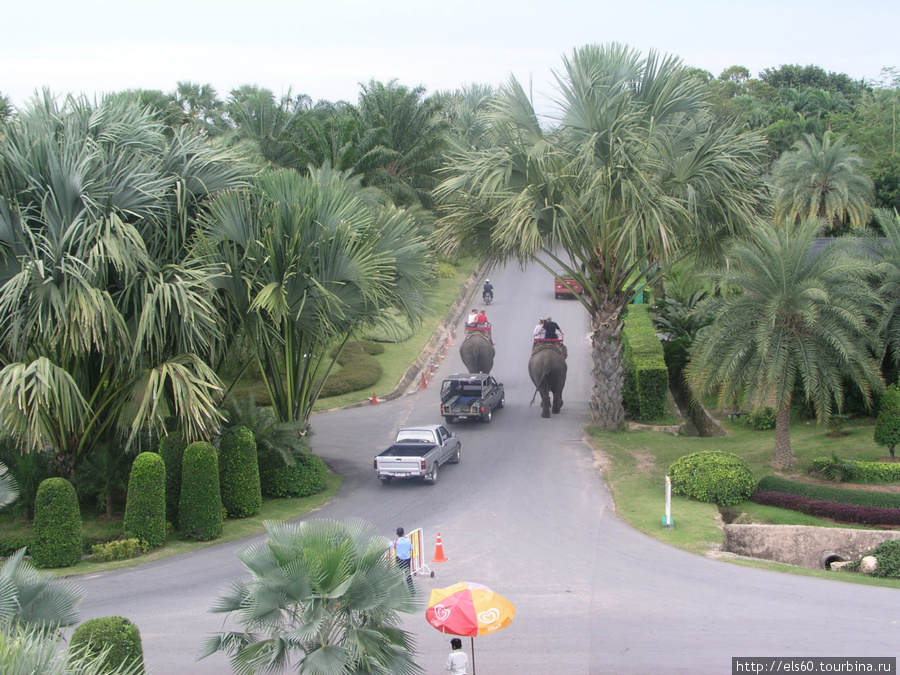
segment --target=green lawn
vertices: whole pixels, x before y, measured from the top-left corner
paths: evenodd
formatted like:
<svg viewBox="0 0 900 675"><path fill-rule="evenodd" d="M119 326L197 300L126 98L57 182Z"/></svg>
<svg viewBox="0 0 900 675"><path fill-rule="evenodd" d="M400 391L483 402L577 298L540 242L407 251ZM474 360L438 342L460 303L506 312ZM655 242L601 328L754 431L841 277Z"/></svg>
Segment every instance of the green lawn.
<svg viewBox="0 0 900 675"><path fill-rule="evenodd" d="M774 449L774 431L752 431L739 420L729 421L725 418L722 425L730 432L727 437L697 438L650 430L607 432L588 429L589 438L602 468L603 477L613 496L619 515L635 528L661 541L697 554L703 554L723 542L718 506L672 495L673 529L662 529L661 518L665 512L665 477L669 466L682 455L705 450L722 450L731 452L745 459L758 479L775 473L769 465ZM829 437L830 429L818 426L814 423L797 422L792 425L790 441L798 463L791 475L798 477L808 474L814 458L836 454L843 458L870 461L882 459L889 453L873 441L874 419L849 420L844 426L844 436ZM730 508L729 516L741 523L811 525L833 527L863 527L855 525L842 525L787 510L745 502ZM741 562L745 564L799 574L900 588L900 580L871 579L847 573L807 570L777 563Z"/></svg>

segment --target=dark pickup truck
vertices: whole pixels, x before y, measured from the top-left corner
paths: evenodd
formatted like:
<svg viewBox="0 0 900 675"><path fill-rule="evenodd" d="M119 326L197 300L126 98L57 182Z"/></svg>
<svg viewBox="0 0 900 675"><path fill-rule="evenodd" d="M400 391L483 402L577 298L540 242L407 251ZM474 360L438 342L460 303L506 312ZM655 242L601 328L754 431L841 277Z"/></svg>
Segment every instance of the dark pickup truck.
<svg viewBox="0 0 900 675"><path fill-rule="evenodd" d="M460 419L479 419L486 424L492 420L492 410L503 408L505 403L505 393L503 384L487 373L467 373L451 375L443 381L441 388L441 413L448 424Z"/></svg>

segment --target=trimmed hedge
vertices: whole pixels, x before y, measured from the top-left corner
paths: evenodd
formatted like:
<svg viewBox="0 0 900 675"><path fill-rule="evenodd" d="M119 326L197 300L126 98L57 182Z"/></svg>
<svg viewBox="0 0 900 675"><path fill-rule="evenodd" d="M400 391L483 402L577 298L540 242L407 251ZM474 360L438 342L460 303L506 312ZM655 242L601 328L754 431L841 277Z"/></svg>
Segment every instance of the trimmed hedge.
<svg viewBox="0 0 900 675"><path fill-rule="evenodd" d="M720 450L693 453L682 457L673 462L669 470L673 492L691 498L724 506L737 504L748 499L757 485L751 470L746 462L736 455Z"/></svg>
<svg viewBox="0 0 900 675"><path fill-rule="evenodd" d="M375 384L380 378L383 372L383 365L371 354L383 352L383 346L371 341L359 341L348 344L336 361L342 366L340 370L330 373L321 389L320 397L331 397L365 389ZM380 351L369 351L375 347L380 348Z"/></svg>
<svg viewBox="0 0 900 675"><path fill-rule="evenodd" d="M75 488L64 478L55 477L44 480L39 486L35 500L35 514L32 531L32 540L29 550L35 566L49 568L69 567L76 564L82 559L82 521Z"/></svg>
<svg viewBox="0 0 900 675"><path fill-rule="evenodd" d="M132 537L144 541L151 548L164 546L166 542L166 524L165 465L161 456L153 452L142 452L134 459L129 479L126 506L124 517L124 529L127 537Z"/></svg>
<svg viewBox="0 0 900 675"><path fill-rule="evenodd" d="M259 470L256 444L252 431L243 425L226 429L222 435L219 446L219 471L222 502L228 516L232 518L241 518L254 515L259 512L262 502Z"/></svg>
<svg viewBox="0 0 900 675"><path fill-rule="evenodd" d="M187 444L181 432L172 432L161 438L159 445L159 453L163 460L165 465L166 482L165 486L166 498L166 520L177 527L178 521L178 510L181 494L181 489L183 454Z"/></svg>
<svg viewBox="0 0 900 675"><path fill-rule="evenodd" d="M891 384L886 389L880 401L880 406L874 433L874 442L879 445L888 446L891 458L895 457L895 447L900 441L900 387L896 384Z"/></svg>
<svg viewBox="0 0 900 675"><path fill-rule="evenodd" d="M271 497L306 497L322 491L327 485L328 468L318 456L306 451L298 451L293 454L294 466L288 466L281 454L273 451L260 456L259 461L261 485L264 494Z"/></svg>
<svg viewBox="0 0 900 675"><path fill-rule="evenodd" d="M661 418L666 414L668 394L668 371L665 361L664 349L656 333L656 329L650 317L650 309L648 305L629 305L621 336L624 375L623 402L627 417L639 420L652 420Z"/></svg>
<svg viewBox="0 0 900 675"><path fill-rule="evenodd" d="M889 540L883 542L867 554L873 556L877 559L877 565L871 576L886 578L900 578L900 541L896 540Z"/></svg>
<svg viewBox="0 0 900 675"><path fill-rule="evenodd" d="M753 493L749 499L755 503L792 510L812 516L828 519L844 523L869 525L873 526L900 525L900 509L863 506L814 499L799 495L782 492L771 492L759 491Z"/></svg>
<svg viewBox="0 0 900 675"><path fill-rule="evenodd" d="M136 538L129 538L120 540L94 545L91 550L95 562L101 563L124 559L129 559L143 555L151 548Z"/></svg>
<svg viewBox="0 0 900 675"><path fill-rule="evenodd" d="M118 616L93 618L80 625L73 633L69 647L70 653L76 650L83 649L86 657L92 661L99 659L105 649L109 650L103 660L102 672L117 672L122 665L131 668L138 667L138 673L144 673L144 661L140 633L136 625L126 618Z"/></svg>
<svg viewBox="0 0 900 675"><path fill-rule="evenodd" d="M205 541L219 537L222 532L224 520L219 481L218 456L214 447L209 442L196 442L185 448L182 468L181 497L179 504L179 530L181 538L188 540Z"/></svg>
<svg viewBox="0 0 900 675"><path fill-rule="evenodd" d="M850 474L846 479L856 483L871 484L900 483L900 463L876 462L867 462L847 459L841 462L848 468ZM816 458L813 462L813 469L826 476L828 468L834 463L835 458Z"/></svg>
<svg viewBox="0 0 900 675"><path fill-rule="evenodd" d="M763 492L777 492L796 495L818 500L841 504L869 507L900 509L900 494L893 493L859 490L792 481L776 476L766 476L760 480L756 490Z"/></svg>

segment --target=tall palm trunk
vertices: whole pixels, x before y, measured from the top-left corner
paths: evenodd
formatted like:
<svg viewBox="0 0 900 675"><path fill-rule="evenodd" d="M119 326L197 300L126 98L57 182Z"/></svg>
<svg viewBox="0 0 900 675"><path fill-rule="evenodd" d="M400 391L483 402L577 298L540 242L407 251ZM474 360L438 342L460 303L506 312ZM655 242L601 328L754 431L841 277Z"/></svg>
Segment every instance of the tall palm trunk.
<svg viewBox="0 0 900 675"><path fill-rule="evenodd" d="M795 464L795 459L791 448L790 433L791 404L789 400L776 414L776 431L774 452L771 464L776 471L781 471L793 468Z"/></svg>
<svg viewBox="0 0 900 675"><path fill-rule="evenodd" d="M617 429L623 424L625 415L622 398L624 379L620 335L623 323L621 317L621 308L610 303L593 313L591 338L593 363L592 367L593 385L590 406L592 424L602 429L611 430Z"/></svg>

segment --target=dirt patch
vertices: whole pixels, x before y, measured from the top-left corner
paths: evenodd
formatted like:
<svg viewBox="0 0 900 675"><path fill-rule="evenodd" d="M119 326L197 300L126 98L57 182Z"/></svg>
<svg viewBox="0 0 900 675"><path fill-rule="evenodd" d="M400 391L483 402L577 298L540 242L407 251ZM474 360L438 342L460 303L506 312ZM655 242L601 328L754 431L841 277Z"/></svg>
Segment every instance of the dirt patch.
<svg viewBox="0 0 900 675"><path fill-rule="evenodd" d="M635 460L637 471L642 473L651 471L656 468L656 462L655 458L652 454L644 452L632 451L632 455Z"/></svg>
<svg viewBox="0 0 900 675"><path fill-rule="evenodd" d="M593 464L594 468L598 470L601 475L606 471L611 468L613 464L613 460L612 456L602 451L603 450L594 449L594 459Z"/></svg>

